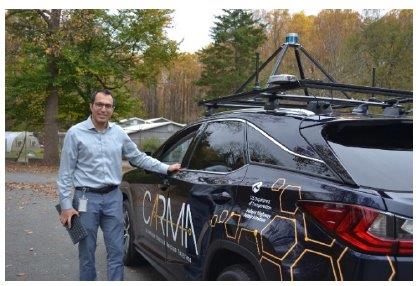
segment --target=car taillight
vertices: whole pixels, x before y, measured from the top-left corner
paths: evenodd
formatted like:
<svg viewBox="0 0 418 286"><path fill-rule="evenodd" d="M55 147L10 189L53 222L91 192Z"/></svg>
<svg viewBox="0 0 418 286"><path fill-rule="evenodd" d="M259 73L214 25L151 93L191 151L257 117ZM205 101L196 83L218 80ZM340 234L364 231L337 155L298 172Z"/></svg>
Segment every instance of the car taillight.
<svg viewBox="0 0 418 286"><path fill-rule="evenodd" d="M313 202L305 201L300 202L302 209L313 217L327 230L332 234L337 236L347 243L364 252L391 255L412 255L413 251L412 245L413 237L412 219L403 218L392 214L384 213L374 209L362 206L323 202Z"/></svg>

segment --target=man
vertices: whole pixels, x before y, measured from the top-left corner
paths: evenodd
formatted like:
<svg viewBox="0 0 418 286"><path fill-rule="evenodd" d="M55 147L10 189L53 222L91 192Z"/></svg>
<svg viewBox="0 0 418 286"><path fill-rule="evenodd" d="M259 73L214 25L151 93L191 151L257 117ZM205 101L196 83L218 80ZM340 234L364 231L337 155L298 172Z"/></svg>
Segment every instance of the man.
<svg viewBox="0 0 418 286"><path fill-rule="evenodd" d="M139 151L136 145L120 127L109 122L114 109L114 100L108 89L92 94L90 106L91 116L86 120L71 127L66 134L61 155L60 167L57 181L59 191L61 210L60 221L64 226L71 227L71 216L79 215L81 222L88 232L88 236L78 243L80 280L96 280L95 255L98 227L102 228L107 252L107 280L123 280L124 269L123 262L124 245L123 232L124 227L123 216L123 201L122 194L118 187L121 182L122 172L122 159L123 155L136 165L146 169L155 171L160 173L175 172L181 168L180 164L167 165ZM75 186L74 199L71 198L71 188Z"/></svg>

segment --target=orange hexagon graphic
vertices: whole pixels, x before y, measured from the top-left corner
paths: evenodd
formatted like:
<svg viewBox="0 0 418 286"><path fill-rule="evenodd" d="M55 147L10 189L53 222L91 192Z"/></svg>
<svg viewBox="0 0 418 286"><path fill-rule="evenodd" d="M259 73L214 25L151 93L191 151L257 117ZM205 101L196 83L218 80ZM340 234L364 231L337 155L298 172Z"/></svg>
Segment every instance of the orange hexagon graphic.
<svg viewBox="0 0 418 286"><path fill-rule="evenodd" d="M296 221L295 219L288 218L277 215L261 230L261 237L262 253L274 258L281 260L288 255L297 244Z"/></svg>
<svg viewBox="0 0 418 286"><path fill-rule="evenodd" d="M228 218L224 223L225 228L225 232L228 238L236 239L238 231L241 218L241 215L233 212L231 212L231 214Z"/></svg>
<svg viewBox="0 0 418 286"><path fill-rule="evenodd" d="M291 274L291 280L306 280L302 277L304 276L304 271L309 271L309 276L314 280L333 280L337 281L337 277L332 257L326 254L308 249L305 249L301 254L295 261L290 268ZM328 266L328 271L323 271L325 268L326 270ZM312 275L316 275L319 277L312 277ZM314 259L313 256L317 256ZM315 271L318 270L323 270L321 271Z"/></svg>

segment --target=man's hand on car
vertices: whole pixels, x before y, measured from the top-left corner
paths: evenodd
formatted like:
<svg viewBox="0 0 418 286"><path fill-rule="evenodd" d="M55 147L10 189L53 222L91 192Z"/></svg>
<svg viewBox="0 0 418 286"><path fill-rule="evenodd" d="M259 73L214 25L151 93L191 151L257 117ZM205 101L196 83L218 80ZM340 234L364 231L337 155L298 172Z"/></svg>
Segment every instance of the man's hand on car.
<svg viewBox="0 0 418 286"><path fill-rule="evenodd" d="M174 163L176 164L169 165L168 169L168 173L174 173L180 170L181 168L181 164L179 163Z"/></svg>
<svg viewBox="0 0 418 286"><path fill-rule="evenodd" d="M69 209L67 209L62 211L60 217L60 221L62 225L67 227L70 228L71 228L71 219L73 215L79 215L79 213L73 208Z"/></svg>

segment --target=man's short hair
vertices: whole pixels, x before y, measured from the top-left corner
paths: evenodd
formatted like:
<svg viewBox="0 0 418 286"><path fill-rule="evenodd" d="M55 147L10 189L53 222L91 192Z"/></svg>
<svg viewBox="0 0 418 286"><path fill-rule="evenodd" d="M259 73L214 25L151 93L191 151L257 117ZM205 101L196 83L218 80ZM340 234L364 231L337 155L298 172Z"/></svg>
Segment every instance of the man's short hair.
<svg viewBox="0 0 418 286"><path fill-rule="evenodd" d="M99 92L100 93L111 96L113 100L113 106L117 105L115 103L115 99L112 94L108 89L104 89L102 90L98 90L93 92L90 97L90 103L92 103L92 105L95 101L96 96Z"/></svg>

